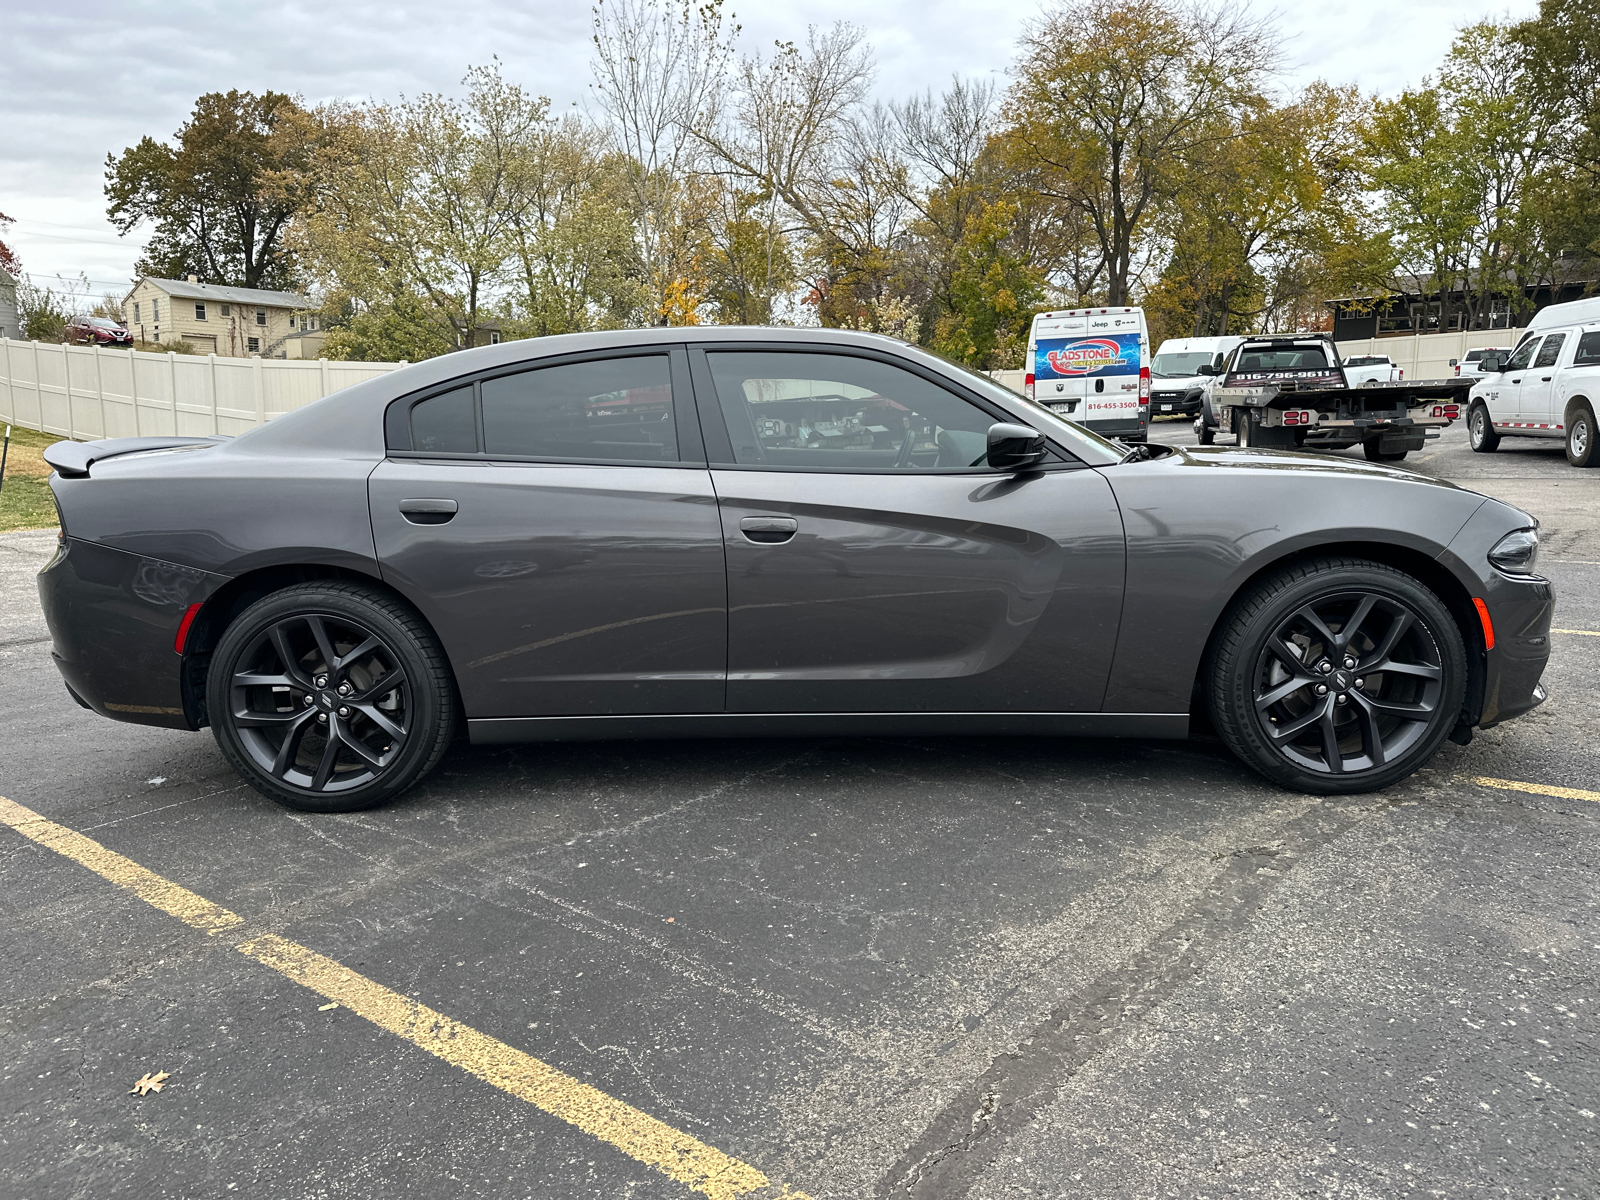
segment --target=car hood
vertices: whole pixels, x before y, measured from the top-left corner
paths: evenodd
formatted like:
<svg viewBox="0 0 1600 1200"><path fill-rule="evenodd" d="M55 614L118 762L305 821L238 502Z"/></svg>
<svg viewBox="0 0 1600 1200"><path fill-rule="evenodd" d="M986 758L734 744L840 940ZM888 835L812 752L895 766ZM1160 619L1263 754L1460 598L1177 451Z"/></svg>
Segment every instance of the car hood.
<svg viewBox="0 0 1600 1200"><path fill-rule="evenodd" d="M1336 476L1391 479L1478 495L1452 482L1398 467L1333 457L1323 454L1272 449L1227 447L1172 447L1173 453L1191 466L1308 474L1319 477Z"/></svg>
<svg viewBox="0 0 1600 1200"><path fill-rule="evenodd" d="M1183 391L1204 386L1209 377L1201 376L1167 377L1152 374L1151 383L1151 391Z"/></svg>

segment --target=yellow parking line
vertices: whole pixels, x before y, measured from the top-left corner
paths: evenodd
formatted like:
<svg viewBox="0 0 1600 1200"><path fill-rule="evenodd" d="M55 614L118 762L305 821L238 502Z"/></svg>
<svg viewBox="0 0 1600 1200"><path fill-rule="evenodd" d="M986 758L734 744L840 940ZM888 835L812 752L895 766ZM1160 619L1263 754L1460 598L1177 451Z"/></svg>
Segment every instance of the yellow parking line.
<svg viewBox="0 0 1600 1200"><path fill-rule="evenodd" d="M464 1025L303 946L272 934L258 934L234 945L242 953L418 1047L580 1129L713 1200L727 1200L765 1190L770 1198L810 1199L771 1180L760 1171L507 1044ZM244 927L244 919L89 839L1 796L0 822L98 874L194 928L213 936Z"/></svg>
<svg viewBox="0 0 1600 1200"><path fill-rule="evenodd" d="M1489 777L1475 777L1470 781L1487 787L1567 799L1574 799L1600 803L1600 791L1594 791L1498 779Z"/></svg>
<svg viewBox="0 0 1600 1200"><path fill-rule="evenodd" d="M1552 628L1549 632L1564 634L1572 634L1586 636L1593 636L1600 637L1600 631L1580 630L1576 629Z"/></svg>

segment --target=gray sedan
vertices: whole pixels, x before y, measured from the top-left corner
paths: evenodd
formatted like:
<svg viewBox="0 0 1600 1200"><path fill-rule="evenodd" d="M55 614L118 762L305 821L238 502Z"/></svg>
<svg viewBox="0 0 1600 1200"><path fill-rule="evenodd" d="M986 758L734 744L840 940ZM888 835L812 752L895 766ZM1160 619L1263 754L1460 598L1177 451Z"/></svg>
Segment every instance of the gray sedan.
<svg viewBox="0 0 1600 1200"><path fill-rule="evenodd" d="M1442 745L1525 712L1541 700L1553 590L1535 571L1537 522L1499 501L1397 469L1277 451L1126 446L1099 438L969 370L888 338L826 330L688 328L578 335L514 342L439 358L354 386L233 439L149 438L58 444L46 452L63 527L59 552L39 580L59 667L76 701L110 718L213 733L225 756L258 790L294 809L341 812L386 801L427 774L459 732L478 742L747 735L954 734L1182 738L1206 720L1242 760L1278 784L1320 794L1374 790L1409 775Z"/></svg>

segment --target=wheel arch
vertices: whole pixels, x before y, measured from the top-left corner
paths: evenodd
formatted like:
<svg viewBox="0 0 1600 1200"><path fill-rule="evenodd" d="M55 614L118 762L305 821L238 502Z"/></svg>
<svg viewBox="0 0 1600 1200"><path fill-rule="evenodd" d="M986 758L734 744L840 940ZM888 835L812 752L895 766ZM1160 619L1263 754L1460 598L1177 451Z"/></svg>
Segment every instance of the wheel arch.
<svg viewBox="0 0 1600 1200"><path fill-rule="evenodd" d="M343 566L312 563L288 563L259 568L234 577L207 598L191 623L183 658L182 695L186 715L194 729L209 725L206 703L206 682L212 653L228 627L252 604L287 587L314 582L340 582L357 584L407 606L438 643L438 634L425 615L403 594L374 575ZM454 668L446 654L445 661L454 676Z"/></svg>
<svg viewBox="0 0 1600 1200"><path fill-rule="evenodd" d="M1588 409L1592 415L1596 415L1593 403L1589 397L1582 395L1575 395L1568 398L1563 406L1563 425L1570 425L1571 417L1580 406Z"/></svg>
<svg viewBox="0 0 1600 1200"><path fill-rule="evenodd" d="M1268 560L1239 582L1224 604L1209 631L1191 690L1191 721L1210 726L1202 682L1210 673L1215 647L1239 603L1265 579L1303 562L1329 557L1356 558L1380 563L1404 572L1431 590L1448 609L1461 635L1468 664L1468 681L1460 723L1469 728L1481 717L1487 672L1486 650L1482 627L1470 590L1449 569L1421 550L1401 545L1372 541L1352 541L1295 549Z"/></svg>

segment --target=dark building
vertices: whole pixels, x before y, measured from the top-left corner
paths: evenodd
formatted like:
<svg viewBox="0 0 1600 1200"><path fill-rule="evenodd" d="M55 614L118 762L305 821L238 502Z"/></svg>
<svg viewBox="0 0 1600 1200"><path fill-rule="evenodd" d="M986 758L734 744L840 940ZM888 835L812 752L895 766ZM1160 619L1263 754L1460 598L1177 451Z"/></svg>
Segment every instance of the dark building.
<svg viewBox="0 0 1600 1200"><path fill-rule="evenodd" d="M1600 289L1600 265L1592 264L1574 273L1583 277L1556 284L1530 285L1524 289L1525 303L1514 312L1510 294L1483 296L1480 291L1458 288L1445 294L1436 289L1425 290L1426 278L1405 275L1397 281L1399 291L1387 296L1347 297L1326 301L1333 312L1333 336L1336 341L1352 341L1392 335L1428 334L1486 329L1510 329L1526 323L1531 315L1549 305L1584 298Z"/></svg>

